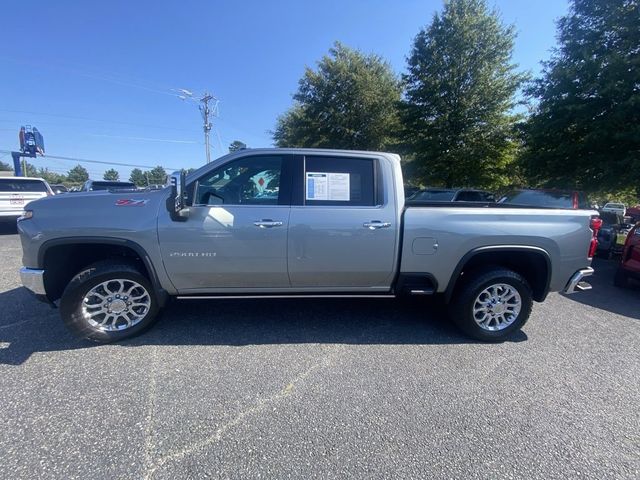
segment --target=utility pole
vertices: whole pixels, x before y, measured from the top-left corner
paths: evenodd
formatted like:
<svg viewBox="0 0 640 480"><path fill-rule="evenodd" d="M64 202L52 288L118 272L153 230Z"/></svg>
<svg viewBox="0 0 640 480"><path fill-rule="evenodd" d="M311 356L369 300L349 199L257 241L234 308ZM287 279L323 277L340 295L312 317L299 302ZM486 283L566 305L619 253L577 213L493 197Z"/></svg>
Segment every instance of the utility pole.
<svg viewBox="0 0 640 480"><path fill-rule="evenodd" d="M203 118L204 125L203 125L205 141L206 156L206 160L207 164L211 161L210 157L209 136L212 126L209 120L209 116L211 112L209 107L209 103L211 100L215 100L213 96L205 92L199 101L203 104L198 107L201 113Z"/></svg>
<svg viewBox="0 0 640 480"><path fill-rule="evenodd" d="M206 162L210 164L210 140L209 135L212 128L212 124L210 121L210 116L216 116L218 107L218 99L206 91L198 98L194 96L193 92L184 89L175 90L180 93L179 98L186 101L188 100L197 103L203 119L203 126L206 154ZM212 106L209 105L211 101Z"/></svg>

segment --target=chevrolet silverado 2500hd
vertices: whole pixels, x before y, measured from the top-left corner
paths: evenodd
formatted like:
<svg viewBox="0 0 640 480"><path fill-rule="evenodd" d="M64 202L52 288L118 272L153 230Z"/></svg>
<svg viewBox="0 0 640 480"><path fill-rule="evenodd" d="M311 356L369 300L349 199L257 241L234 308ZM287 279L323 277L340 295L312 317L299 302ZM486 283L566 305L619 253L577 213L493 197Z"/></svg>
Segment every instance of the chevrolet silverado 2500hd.
<svg viewBox="0 0 640 480"><path fill-rule="evenodd" d="M51 197L31 202L18 223L23 250L22 284L41 298L58 304L63 321L75 334L99 342L116 341L135 334L150 326L167 299L306 296L313 297L383 297L405 295L441 295L449 306L452 319L468 336L487 341L501 340L527 322L534 301L542 302L550 291L572 292L591 288L583 279L593 273L590 264L596 246L591 211L526 208L488 203L457 202L453 203L405 202L399 155L385 153L295 149L258 149L231 153L185 176L179 172L171 176L172 185L162 190L137 192L91 192Z"/></svg>

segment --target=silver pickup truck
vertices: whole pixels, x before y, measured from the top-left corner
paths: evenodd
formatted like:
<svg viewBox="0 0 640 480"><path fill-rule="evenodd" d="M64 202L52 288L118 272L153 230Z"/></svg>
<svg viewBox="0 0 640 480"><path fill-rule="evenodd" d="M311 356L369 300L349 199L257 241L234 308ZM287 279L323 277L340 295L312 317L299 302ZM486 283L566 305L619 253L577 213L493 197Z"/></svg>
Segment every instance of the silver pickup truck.
<svg viewBox="0 0 640 480"><path fill-rule="evenodd" d="M462 330L476 339L497 342L523 326L531 313L532 301L542 302L550 291L572 292L591 288L583 279L594 271L589 267L596 245L591 211L524 208L486 203L405 203L399 155L386 153L295 149L242 150L223 157L187 175L175 172L170 187L157 191L129 192L88 192L51 197L30 203L18 223L23 250L22 284L41 298L58 305L64 322L75 334L99 342L112 342L134 335L149 327L169 298L196 299L287 297L384 297L406 295L440 295L449 306L451 317Z"/></svg>

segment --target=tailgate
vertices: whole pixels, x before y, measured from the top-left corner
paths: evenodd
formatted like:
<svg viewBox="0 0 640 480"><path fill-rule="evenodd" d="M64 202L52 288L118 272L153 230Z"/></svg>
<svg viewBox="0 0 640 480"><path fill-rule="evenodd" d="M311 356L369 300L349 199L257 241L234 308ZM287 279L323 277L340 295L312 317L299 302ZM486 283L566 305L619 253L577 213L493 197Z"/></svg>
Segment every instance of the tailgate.
<svg viewBox="0 0 640 480"><path fill-rule="evenodd" d="M8 212L15 211L20 213L29 202L46 196L46 193L32 192L0 192L0 211Z"/></svg>

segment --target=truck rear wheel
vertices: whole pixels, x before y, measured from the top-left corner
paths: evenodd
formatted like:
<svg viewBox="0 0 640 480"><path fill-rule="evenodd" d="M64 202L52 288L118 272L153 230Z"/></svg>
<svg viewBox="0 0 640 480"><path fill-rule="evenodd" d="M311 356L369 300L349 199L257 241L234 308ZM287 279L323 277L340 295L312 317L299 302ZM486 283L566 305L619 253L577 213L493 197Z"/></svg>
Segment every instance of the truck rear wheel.
<svg viewBox="0 0 640 480"><path fill-rule="evenodd" d="M148 279L132 264L110 261L102 261L91 265L76 275L67 286L62 296L60 304L60 312L65 325L78 337L84 338L100 343L108 343L121 340L139 334L153 323L158 312L158 301L154 290Z"/></svg>
<svg viewBox="0 0 640 480"><path fill-rule="evenodd" d="M501 341L522 327L529 318L532 308L532 294L530 286L522 276L510 270L501 268L494 268L471 274L457 290L449 306L450 316L459 328L468 335L476 339L484 341Z"/></svg>

